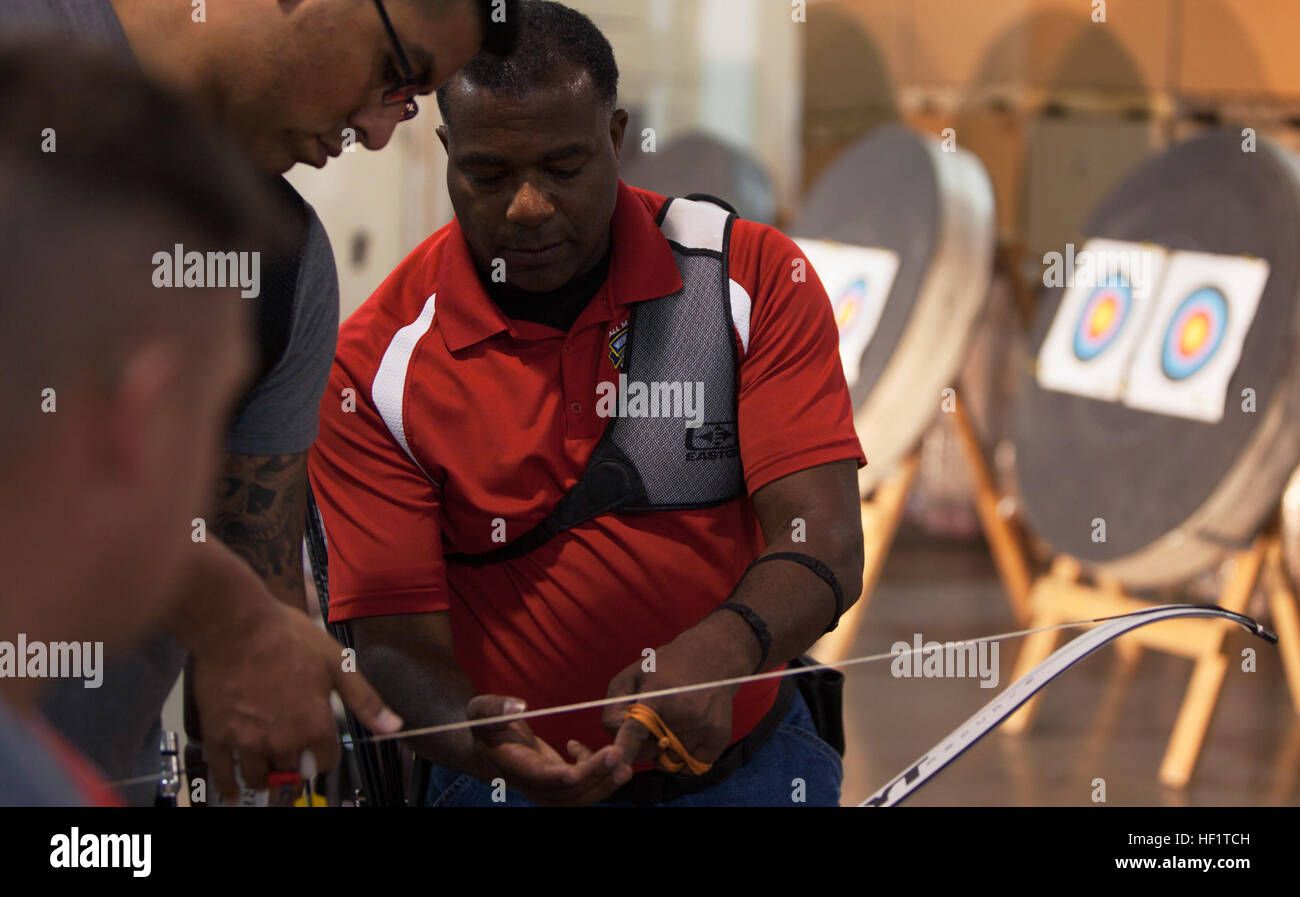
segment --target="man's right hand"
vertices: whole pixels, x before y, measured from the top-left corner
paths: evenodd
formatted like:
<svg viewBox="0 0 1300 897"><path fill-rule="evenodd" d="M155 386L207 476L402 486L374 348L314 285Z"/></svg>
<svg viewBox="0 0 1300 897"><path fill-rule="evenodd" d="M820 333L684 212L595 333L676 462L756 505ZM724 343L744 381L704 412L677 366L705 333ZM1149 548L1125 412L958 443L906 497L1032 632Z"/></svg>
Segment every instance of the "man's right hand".
<svg viewBox="0 0 1300 897"><path fill-rule="evenodd" d="M233 767L237 756L243 785L257 790L266 787L268 771L299 771L303 752L310 752L317 770L331 769L339 760L339 738L329 697L334 690L364 725L378 734L399 731L403 723L359 672L344 672L341 646L302 613L269 599L247 630L227 638L207 639L193 651L193 690L200 717L205 754L218 791L225 797L239 796Z"/></svg>
<svg viewBox="0 0 1300 897"><path fill-rule="evenodd" d="M632 769L624 760L619 749L611 744L595 752L573 739L566 745L572 761L566 760L545 741L535 737L524 721L475 726L472 730L479 778L486 781L499 777L505 781L507 787L518 792L535 804L546 806L568 806L592 804L608 797L631 778ZM492 695L479 695L469 701L466 710L468 720L481 719L521 712L525 706L518 699Z"/></svg>
<svg viewBox="0 0 1300 897"><path fill-rule="evenodd" d="M338 690L344 702L369 729L381 734L400 730L402 723L359 672L344 672L342 647L304 613L279 602L247 563L218 541L195 544L177 601L164 622L168 632L190 651L193 661L193 691L198 709L204 747L218 793L229 798L239 797L233 766L237 752L245 786L264 789L268 771L299 771L304 751L310 751L317 771L333 768L339 757L338 735L330 702L331 691Z"/></svg>

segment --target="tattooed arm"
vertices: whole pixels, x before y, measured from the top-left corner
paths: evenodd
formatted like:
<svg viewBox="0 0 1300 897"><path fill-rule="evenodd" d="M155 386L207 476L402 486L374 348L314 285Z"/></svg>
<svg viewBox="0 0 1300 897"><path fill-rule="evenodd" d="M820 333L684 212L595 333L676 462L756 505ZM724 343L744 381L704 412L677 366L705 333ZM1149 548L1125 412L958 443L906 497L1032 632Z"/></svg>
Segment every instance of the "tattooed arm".
<svg viewBox="0 0 1300 897"><path fill-rule="evenodd" d="M396 731L402 724L360 673L343 671L340 646L304 613L306 605L301 553L305 514L305 453L283 456L227 455L210 528L218 538L194 545L182 592L166 621L166 629L193 654L192 689L199 712L205 751L218 790L225 796L237 795L234 773L236 755L245 785L263 788L269 771L297 769L302 751L312 752L318 770L330 769L338 760L337 734L328 695L335 689L369 729L382 732Z"/></svg>
<svg viewBox="0 0 1300 897"><path fill-rule="evenodd" d="M282 603L301 610L307 609L302 564L302 547L306 510L306 451L298 454L269 456L226 454L218 484L212 529L221 541L248 564Z"/></svg>
<svg viewBox="0 0 1300 897"><path fill-rule="evenodd" d="M311 752L318 770L332 769L339 756L337 737L329 695L334 689L369 729L384 732L396 731L402 723L359 672L344 672L340 646L301 610L282 604L249 565L217 539L193 545L179 595L165 622L166 630L192 653L191 686L198 707L205 753L218 791L226 797L237 796L234 769L237 755L244 784L253 788L264 788L269 770L298 770L301 753Z"/></svg>

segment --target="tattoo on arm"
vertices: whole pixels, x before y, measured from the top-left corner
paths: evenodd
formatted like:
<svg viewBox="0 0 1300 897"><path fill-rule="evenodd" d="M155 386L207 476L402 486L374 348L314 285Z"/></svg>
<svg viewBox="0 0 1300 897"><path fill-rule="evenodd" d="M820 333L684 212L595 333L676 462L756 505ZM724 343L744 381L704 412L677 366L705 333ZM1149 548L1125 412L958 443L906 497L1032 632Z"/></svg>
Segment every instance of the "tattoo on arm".
<svg viewBox="0 0 1300 897"><path fill-rule="evenodd" d="M222 542L249 564L281 601L301 609L306 605L301 550L306 515L306 456L304 452L292 455L262 456L229 454L225 456L217 489L214 532Z"/></svg>

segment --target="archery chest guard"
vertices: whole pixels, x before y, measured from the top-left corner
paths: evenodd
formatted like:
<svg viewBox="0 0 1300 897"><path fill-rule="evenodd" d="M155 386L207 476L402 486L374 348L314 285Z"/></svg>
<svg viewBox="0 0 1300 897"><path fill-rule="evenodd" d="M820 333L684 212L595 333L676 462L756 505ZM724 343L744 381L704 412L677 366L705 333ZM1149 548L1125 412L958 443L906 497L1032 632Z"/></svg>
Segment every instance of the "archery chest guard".
<svg viewBox="0 0 1300 897"><path fill-rule="evenodd" d="M742 494L744 480L737 433L737 366L727 249L735 214L713 202L670 197L661 209L657 221L671 248L684 286L674 294L634 304L630 317L622 383L678 384L681 391L702 383L700 426L684 426L680 416L612 416L581 477L543 520L519 538L488 552L444 554L445 561L479 566L521 556L546 543L560 533L604 514L696 509L720 505Z"/></svg>

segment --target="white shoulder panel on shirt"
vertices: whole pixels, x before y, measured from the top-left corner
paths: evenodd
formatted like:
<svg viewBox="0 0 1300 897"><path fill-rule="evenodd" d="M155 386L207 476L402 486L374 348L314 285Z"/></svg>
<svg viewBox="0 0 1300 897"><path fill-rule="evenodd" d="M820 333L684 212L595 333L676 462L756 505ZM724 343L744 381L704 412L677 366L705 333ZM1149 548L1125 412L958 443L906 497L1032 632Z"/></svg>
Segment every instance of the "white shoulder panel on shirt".
<svg viewBox="0 0 1300 897"><path fill-rule="evenodd" d="M371 396L375 406L391 434L414 463L428 476L412 453L406 435L403 417L403 403L406 380L411 359L416 345L431 328L434 316L436 293L428 297L418 317L412 322L397 330L383 356L373 382Z"/></svg>
<svg viewBox="0 0 1300 897"><path fill-rule="evenodd" d="M752 303L750 295L740 284L733 279L729 279L730 306L733 323L740 338L744 353L748 353L750 337L750 322Z"/></svg>

